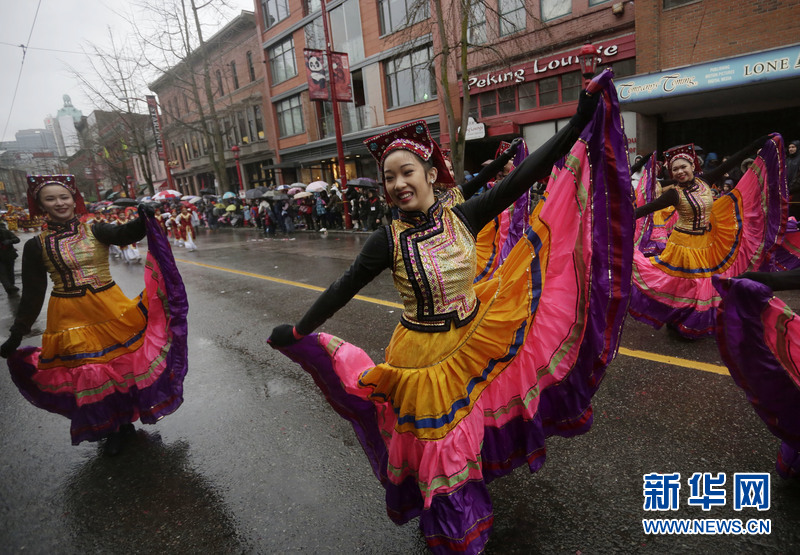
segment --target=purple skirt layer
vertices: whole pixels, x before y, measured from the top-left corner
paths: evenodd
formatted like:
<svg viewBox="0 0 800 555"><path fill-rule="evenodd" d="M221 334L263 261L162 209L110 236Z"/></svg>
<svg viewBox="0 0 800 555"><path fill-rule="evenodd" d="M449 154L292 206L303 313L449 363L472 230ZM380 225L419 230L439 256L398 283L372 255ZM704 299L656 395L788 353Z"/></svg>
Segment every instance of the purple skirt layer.
<svg viewBox="0 0 800 555"><path fill-rule="evenodd" d="M776 466L779 474L785 478L800 476L800 389L798 361L791 356L799 349L797 330L799 321L796 314L773 296L770 288L760 283L745 279L715 279L715 285L724 298L717 311L717 342L721 355L735 382L746 394L748 400L772 433L782 441Z"/></svg>

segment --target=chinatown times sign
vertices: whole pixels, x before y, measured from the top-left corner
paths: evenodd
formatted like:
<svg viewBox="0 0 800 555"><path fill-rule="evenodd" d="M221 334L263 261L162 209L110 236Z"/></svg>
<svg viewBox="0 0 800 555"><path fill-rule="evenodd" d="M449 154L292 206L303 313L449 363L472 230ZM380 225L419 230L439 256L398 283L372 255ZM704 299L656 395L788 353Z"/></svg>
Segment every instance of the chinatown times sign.
<svg viewBox="0 0 800 555"><path fill-rule="evenodd" d="M521 83L527 81L526 77L530 75L539 75L575 65L580 66L580 58L576 53L571 55L559 57L546 61L538 59L532 63L520 68L483 74L469 78L467 87L480 89L497 85ZM607 58L615 56L618 52L618 46L616 44L607 46L597 46L598 54ZM604 59L600 58L598 63L602 63Z"/></svg>

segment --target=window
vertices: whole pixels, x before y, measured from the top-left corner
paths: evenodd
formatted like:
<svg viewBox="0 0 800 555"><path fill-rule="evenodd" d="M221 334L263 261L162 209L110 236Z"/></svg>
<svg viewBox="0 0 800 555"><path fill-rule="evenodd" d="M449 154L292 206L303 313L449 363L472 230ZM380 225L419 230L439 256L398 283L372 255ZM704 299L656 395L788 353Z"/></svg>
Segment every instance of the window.
<svg viewBox="0 0 800 555"><path fill-rule="evenodd" d="M220 70L216 70L215 74L217 82L217 92L219 96L223 96L224 94L222 75Z"/></svg>
<svg viewBox="0 0 800 555"><path fill-rule="evenodd" d="M239 83L238 76L236 70L236 65L234 61L230 62L230 67L232 78L234 91L235 90L239 88Z"/></svg>
<svg viewBox="0 0 800 555"><path fill-rule="evenodd" d="M486 6L481 2L475 2L470 5L469 24L467 39L470 45L478 45L486 43L486 29L485 12Z"/></svg>
<svg viewBox="0 0 800 555"><path fill-rule="evenodd" d="M551 20L571 13L572 7L572 0L541 0L541 16L543 21Z"/></svg>
<svg viewBox="0 0 800 555"><path fill-rule="evenodd" d="M418 2L418 0L379 0L378 3L380 19L380 31L382 35L389 34L404 27L409 26L429 18L429 9L428 2Z"/></svg>
<svg viewBox="0 0 800 555"><path fill-rule="evenodd" d="M200 156L199 145L198 137L196 133L192 133L191 138L191 146L192 158L197 158Z"/></svg>
<svg viewBox="0 0 800 555"><path fill-rule="evenodd" d="M180 110L180 106L179 102L177 98L175 98L173 104L175 109L175 113L177 118L180 118L181 115Z"/></svg>
<svg viewBox="0 0 800 555"><path fill-rule="evenodd" d="M289 16L288 0L261 0L261 5L263 14L264 28L268 29Z"/></svg>
<svg viewBox="0 0 800 555"><path fill-rule="evenodd" d="M343 4L330 11L330 24L331 36L334 50L348 53L350 64L364 60L364 52L358 0L348 0Z"/></svg>
<svg viewBox="0 0 800 555"><path fill-rule="evenodd" d="M665 10L667 9L681 6L690 3L698 1L696 0L664 0L663 5Z"/></svg>
<svg viewBox="0 0 800 555"><path fill-rule="evenodd" d="M492 91L478 95L477 102L480 108L480 112L481 118L495 116L497 113L496 92Z"/></svg>
<svg viewBox="0 0 800 555"><path fill-rule="evenodd" d="M615 79L616 79L636 74L636 65L635 58L629 58L631 59L622 60L611 64Z"/></svg>
<svg viewBox="0 0 800 555"><path fill-rule="evenodd" d="M183 99L184 103L185 111L187 114L190 112L188 98L186 94L184 92L183 95Z"/></svg>
<svg viewBox="0 0 800 555"><path fill-rule="evenodd" d="M521 83L518 88L519 104L519 110L529 110L537 107L537 87L535 81Z"/></svg>
<svg viewBox="0 0 800 555"><path fill-rule="evenodd" d="M561 90L562 102L577 101L583 84L583 79L581 73L578 71L561 75Z"/></svg>
<svg viewBox="0 0 800 555"><path fill-rule="evenodd" d="M257 134L255 120L254 111L252 107L248 107L246 110L246 113L248 121L248 132L249 142L257 141Z"/></svg>
<svg viewBox="0 0 800 555"><path fill-rule="evenodd" d="M589 7L597 5L610 1L611 0L589 0Z"/></svg>
<svg viewBox="0 0 800 555"><path fill-rule="evenodd" d="M312 49L317 49L321 50L325 49L324 31L321 17L317 18L304 27L305 39L305 47Z"/></svg>
<svg viewBox="0 0 800 555"><path fill-rule="evenodd" d="M256 126L256 135L259 140L264 140L265 138L263 119L262 111L260 106L255 106L253 107Z"/></svg>
<svg viewBox="0 0 800 555"><path fill-rule="evenodd" d="M276 110L280 137L286 137L304 132L305 131L303 120L302 107L299 94L277 103L276 104Z"/></svg>
<svg viewBox="0 0 800 555"><path fill-rule="evenodd" d="M290 37L288 39L269 49L269 59L271 76L273 85L283 82L297 75L297 69L293 39L294 38Z"/></svg>
<svg viewBox="0 0 800 555"><path fill-rule="evenodd" d="M250 82L254 82L256 79L254 66L253 61L252 52L249 50L246 54L246 59L247 63Z"/></svg>
<svg viewBox="0 0 800 555"><path fill-rule="evenodd" d="M244 111L238 111L236 114L236 118L238 126L239 137L241 137L241 143L246 144L250 143L250 137L248 129L246 124Z"/></svg>
<svg viewBox="0 0 800 555"><path fill-rule="evenodd" d="M526 14L525 9L524 0L499 0L499 32L500 36L506 36L516 33L525 29L525 18Z"/></svg>
<svg viewBox="0 0 800 555"><path fill-rule="evenodd" d="M304 4L305 6L305 16L321 10L321 0L305 0Z"/></svg>
<svg viewBox="0 0 800 555"><path fill-rule="evenodd" d="M549 78L541 79L538 81L539 87L539 102L540 106L545 106L559 103L558 96L558 77L551 77Z"/></svg>
<svg viewBox="0 0 800 555"><path fill-rule="evenodd" d="M516 111L516 92L515 87L505 87L497 90L499 114L512 113Z"/></svg>
<svg viewBox="0 0 800 555"><path fill-rule="evenodd" d="M436 97L436 84L434 70L432 62L432 48L429 46L392 59L385 62L385 72L388 101L389 108L403 106L430 100Z"/></svg>

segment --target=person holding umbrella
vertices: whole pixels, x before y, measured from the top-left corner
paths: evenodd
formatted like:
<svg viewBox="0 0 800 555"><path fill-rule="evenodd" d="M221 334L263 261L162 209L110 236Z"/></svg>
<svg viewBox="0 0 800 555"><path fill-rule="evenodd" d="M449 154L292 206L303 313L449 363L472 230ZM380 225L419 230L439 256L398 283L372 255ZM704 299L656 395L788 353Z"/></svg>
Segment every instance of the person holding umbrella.
<svg viewBox="0 0 800 555"><path fill-rule="evenodd" d="M73 175L28 176L28 202L32 214L46 214L47 229L25 243L22 264L22 298L9 337L0 347L0 356L7 358L11 377L23 396L35 406L67 417L71 422L72 444L102 441L105 455L116 455L122 450L125 439L135 433L134 421L152 424L179 408L183 400L183 380L187 370L186 321L188 305L185 291L168 243L147 205L139 206L139 218L122 225L80 222L79 216L87 212ZM113 281L109 270L108 245L127 245L148 235L148 266L152 269L144 274L145 288L141 295L130 300ZM47 324L40 347L19 347L39 316L48 291L48 273L53 284L47 310Z"/></svg>

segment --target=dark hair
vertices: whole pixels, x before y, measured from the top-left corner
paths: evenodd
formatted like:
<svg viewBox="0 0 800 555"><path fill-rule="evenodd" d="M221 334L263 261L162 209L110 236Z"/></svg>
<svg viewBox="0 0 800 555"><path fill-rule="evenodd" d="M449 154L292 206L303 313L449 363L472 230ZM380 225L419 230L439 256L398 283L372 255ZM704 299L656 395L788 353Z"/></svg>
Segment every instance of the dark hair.
<svg viewBox="0 0 800 555"><path fill-rule="evenodd" d="M422 159L419 155L412 151L404 149L398 149L403 150L408 153L412 155L422 166L426 173L435 167L434 166L433 162L429 160L427 161ZM381 173L383 173L383 168L381 168ZM385 163L385 157L384 160Z"/></svg>

